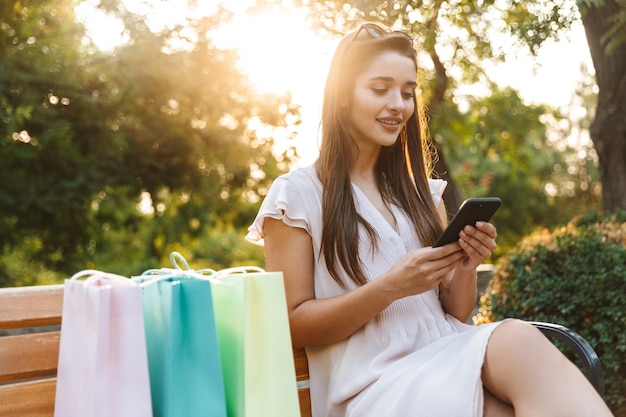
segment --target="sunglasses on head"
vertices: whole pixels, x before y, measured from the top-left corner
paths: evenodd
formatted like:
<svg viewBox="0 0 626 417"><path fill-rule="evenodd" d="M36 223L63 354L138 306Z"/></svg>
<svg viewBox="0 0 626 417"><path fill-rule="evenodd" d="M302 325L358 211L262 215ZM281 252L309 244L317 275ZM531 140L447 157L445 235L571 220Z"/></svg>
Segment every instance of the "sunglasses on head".
<svg viewBox="0 0 626 417"><path fill-rule="evenodd" d="M413 44L413 40L409 35L404 32L400 31L394 31L388 30L384 28L373 23L363 23L358 29L355 33L350 42L351 43L355 41L362 31L367 32L371 37L376 39L391 33L398 33L403 35L410 40L412 46Z"/></svg>

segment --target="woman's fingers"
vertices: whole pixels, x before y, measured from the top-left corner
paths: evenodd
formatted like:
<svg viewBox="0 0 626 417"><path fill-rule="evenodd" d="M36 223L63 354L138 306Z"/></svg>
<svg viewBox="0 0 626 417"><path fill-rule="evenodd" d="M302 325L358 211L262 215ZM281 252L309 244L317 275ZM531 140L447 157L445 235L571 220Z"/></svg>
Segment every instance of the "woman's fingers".
<svg viewBox="0 0 626 417"><path fill-rule="evenodd" d="M475 227L467 226L460 234L459 244L466 254L471 260L471 264L479 264L491 256L496 247L496 242L497 232L494 226L489 223L483 222L478 222Z"/></svg>

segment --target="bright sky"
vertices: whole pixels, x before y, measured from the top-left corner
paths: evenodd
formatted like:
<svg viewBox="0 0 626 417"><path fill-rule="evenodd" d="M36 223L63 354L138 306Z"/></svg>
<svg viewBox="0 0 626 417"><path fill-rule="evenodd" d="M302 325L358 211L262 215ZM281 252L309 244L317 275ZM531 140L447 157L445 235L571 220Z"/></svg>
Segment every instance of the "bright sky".
<svg viewBox="0 0 626 417"><path fill-rule="evenodd" d="M322 92L326 74L337 40L319 38L311 30L305 19L304 12L294 7L288 12L275 12L252 16L241 14L230 24L224 28L215 41L219 46L239 48L241 65L261 92L280 92L291 91L293 102L301 105L302 122L295 143L302 158L299 165L306 165L316 160ZM571 101L573 90L579 77L580 62L584 62L593 70L582 24L572 27L569 41L550 42L541 50L537 61L519 55L502 65L489 71L491 78L499 84L512 86L519 91L522 98L533 103L544 103L556 107L568 105ZM87 26L90 35L99 48L110 49L123 41L120 34L123 28L121 23L94 12L87 2L77 8L78 19L90 22ZM182 6L186 0L169 0L161 2L162 12L154 15L153 26L158 27L182 19L187 10ZM125 4L133 11L149 11L143 0L125 0ZM213 2L198 1L199 7L205 7L193 13L210 13ZM228 2L229 7L245 9L246 1Z"/></svg>
<svg viewBox="0 0 626 417"><path fill-rule="evenodd" d="M509 85L519 90L523 98L532 102L549 104L556 107L569 104L571 100L574 86L580 75L579 71L581 63L585 63L590 71L594 71L583 26L579 21L571 30L570 39L558 42L550 41L543 46L535 63L529 56L516 56L517 59L511 59L497 69L492 72L492 79L502 85Z"/></svg>
<svg viewBox="0 0 626 417"><path fill-rule="evenodd" d="M301 157L300 165L308 165L316 159L318 154L318 128L321 115L321 100L327 71L338 39L323 39L314 33L307 22L305 11L294 8L288 13L270 13L255 16L243 15L238 17L222 31L221 36L215 38L216 44L238 48L244 71L248 72L251 79L257 86L260 92L290 92L294 103L301 105L300 111L302 120L296 140L296 146ZM278 147L295 144L293 142L278 142Z"/></svg>

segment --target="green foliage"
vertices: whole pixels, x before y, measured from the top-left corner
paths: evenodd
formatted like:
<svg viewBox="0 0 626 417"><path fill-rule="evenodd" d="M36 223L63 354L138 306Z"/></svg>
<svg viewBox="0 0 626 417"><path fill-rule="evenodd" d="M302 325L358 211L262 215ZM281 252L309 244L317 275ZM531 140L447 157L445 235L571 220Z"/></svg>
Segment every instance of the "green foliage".
<svg viewBox="0 0 626 417"><path fill-rule="evenodd" d="M478 323L490 322L509 317L562 324L578 332L590 343L599 354L605 373L607 390L605 398L616 414L621 417L626 415L626 302L626 212L621 211L610 215L595 212L576 219L564 226L551 231L545 230L538 232L521 242L519 246L500 260L495 274L482 298L479 314L474 320Z"/></svg>
<svg viewBox="0 0 626 417"><path fill-rule="evenodd" d="M80 58L81 38L85 29L74 22L72 1L54 0L26 5L16 1L2 2L0 17L0 190L0 246L5 252L8 244L19 245L27 237L42 241L40 261L44 263L60 262L59 252L61 248L73 247L86 238L82 232L84 224L85 194L89 195L91 176L89 171L77 176L81 166L79 150L72 146L73 128L67 116L67 109L84 94L80 83L82 71L89 65L89 57ZM50 230L50 224L56 225L56 230Z"/></svg>
<svg viewBox="0 0 626 417"><path fill-rule="evenodd" d="M271 181L287 169L294 154L273 155L273 141L258 137L250 125L284 126L299 115L289 97L259 96L237 66L235 51L217 49L209 36L232 16L218 7L214 16L190 18L157 31L150 29L149 16L133 14L116 1L101 0L98 6L123 21L127 42L111 53L101 53L84 38L84 27L75 21L74 8L80 0L8 1L0 3L0 248L6 257L0 263L2 283L24 281L18 272L21 259L65 275L88 266L130 273L166 260L172 248L181 246L220 265L256 257L238 250L236 232L242 237ZM326 30L340 33L365 18L410 28L423 52L420 56L426 67L424 93L432 113L432 130L442 148L464 196L499 195L506 203L496 218L501 249L507 249L534 224L550 225L569 217L582 207L595 207L597 196L591 189L587 195L569 172L574 162L567 154L545 142L546 129L538 120L547 109L523 105L513 91L494 89L490 97L468 100L469 111L459 111L453 92L457 85L484 81L483 60L502 58L503 54L490 40L492 32L532 27L531 16L523 22L524 14L557 9L516 3L517 10L492 1L429 2L360 0L355 2L306 1L312 15ZM545 195L546 184L575 183L570 194ZM547 16L538 27L551 30L563 22ZM588 174L580 183L595 179L590 160ZM148 211L137 210L140 202Z"/></svg>
<svg viewBox="0 0 626 417"><path fill-rule="evenodd" d="M290 104L290 96L258 95L246 76L238 70L236 52L218 49L207 36L230 17L219 8L215 16L197 17L154 33L149 27L149 16L132 14L117 2L102 2L101 6L125 23L128 41L110 54L99 51L84 38L84 27L74 19L75 0L38 0L25 3L13 0L0 4L0 218L0 248L4 254L22 250L44 268L66 275L89 265L112 269L151 264L167 256L172 244L193 240L226 226L238 229L251 222L260 199L271 181L286 169L294 153L275 156L272 150L273 140L258 137L250 124L265 126L287 126L287 120L299 121L298 109ZM15 273L16 267L0 262L2 284L26 282ZM138 202L149 200L149 213L138 212ZM17 265L16 256L5 261ZM39 244L25 247L27 241Z"/></svg>
<svg viewBox="0 0 626 417"><path fill-rule="evenodd" d="M446 157L448 165L453 172L463 198L479 196L499 196L503 201L503 205L494 218L493 223L499 230L497 255L506 252L538 225L548 226L562 223L580 211L599 204L599 195L583 189L575 175L563 172L562 167L573 166L579 159L577 155L578 150L567 147L560 149L548 141L547 127L542 121L543 116L552 112L544 106L525 105L516 92L510 88L500 89L493 85L491 95L483 98L463 97L467 111L461 113L457 104L450 102L442 105L439 113L431 117L431 129L433 137ZM545 192L548 185L554 187L554 196L550 196ZM597 179L597 174L594 170L592 177L585 180L590 181ZM564 186L571 194L565 193Z"/></svg>
<svg viewBox="0 0 626 417"><path fill-rule="evenodd" d="M561 39L565 34L565 29L569 28L574 22L581 18L575 0L536 0L532 1L510 0L510 4L505 14L505 18L509 25L507 30L523 44L527 46L532 53L536 54L545 41L549 39Z"/></svg>
<svg viewBox="0 0 626 417"><path fill-rule="evenodd" d="M131 235L116 231L107 235L102 250L96 251L87 266L89 268L100 269L126 276L137 275L148 269L164 267L171 267L169 256L173 251L180 252L194 269L210 268L217 270L234 266L255 266L264 267L264 256L263 249L244 240L246 229L216 228L207 231L197 238L183 233L179 238L168 243L158 236L155 237L151 222L147 220L140 225L138 232ZM157 251L143 243L152 241L154 245L160 246Z"/></svg>
<svg viewBox="0 0 626 417"><path fill-rule="evenodd" d="M187 252L194 266L207 268L220 269L235 266L255 266L264 267L265 264L263 248L252 244L246 241L242 238L247 231L244 230L225 229L221 230L216 230L211 233L206 235L199 239L187 248L181 247L179 253ZM171 250L178 250L174 245Z"/></svg>
<svg viewBox="0 0 626 417"><path fill-rule="evenodd" d="M41 250L42 242L35 238L27 237L9 249L5 249L0 255L0 287L43 285L61 283L65 276L51 270L44 264L37 260L37 255Z"/></svg>

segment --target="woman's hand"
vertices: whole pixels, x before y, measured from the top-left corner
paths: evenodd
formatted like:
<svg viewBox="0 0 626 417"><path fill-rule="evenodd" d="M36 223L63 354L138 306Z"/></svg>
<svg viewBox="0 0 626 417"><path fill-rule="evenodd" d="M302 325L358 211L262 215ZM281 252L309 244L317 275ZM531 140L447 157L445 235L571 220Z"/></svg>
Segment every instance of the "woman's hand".
<svg viewBox="0 0 626 417"><path fill-rule="evenodd" d="M467 256L459 244L455 243L436 248L429 247L412 250L405 255L386 273L377 279L385 283L383 288L393 294L391 298L396 299L425 292L437 287L452 271L461 266Z"/></svg>
<svg viewBox="0 0 626 417"><path fill-rule="evenodd" d="M450 282L446 282L442 287L439 297L445 311L462 322L468 321L475 304L477 291L476 278L476 268L490 257L496 246L497 233L494 226L486 222L477 222L475 227L467 225L460 234L457 245L462 249L461 253L463 257L455 271Z"/></svg>
<svg viewBox="0 0 626 417"><path fill-rule="evenodd" d="M485 222L477 222L475 227L471 226L466 226L460 234L459 244L465 253L466 257L459 267L462 271L475 271L478 266L491 256L496 247L497 230L492 224Z"/></svg>

